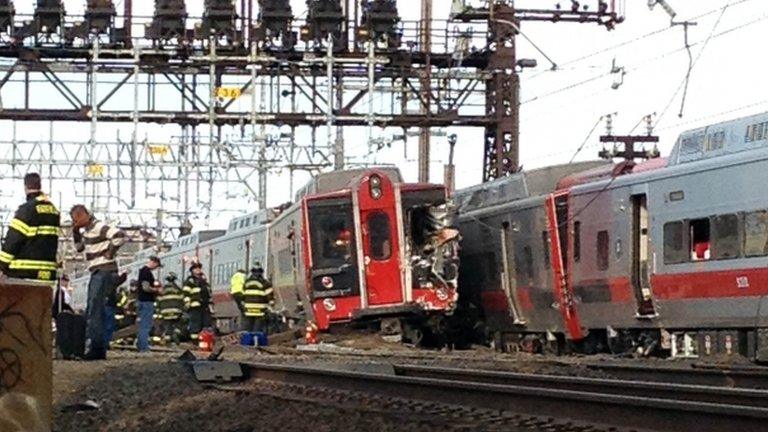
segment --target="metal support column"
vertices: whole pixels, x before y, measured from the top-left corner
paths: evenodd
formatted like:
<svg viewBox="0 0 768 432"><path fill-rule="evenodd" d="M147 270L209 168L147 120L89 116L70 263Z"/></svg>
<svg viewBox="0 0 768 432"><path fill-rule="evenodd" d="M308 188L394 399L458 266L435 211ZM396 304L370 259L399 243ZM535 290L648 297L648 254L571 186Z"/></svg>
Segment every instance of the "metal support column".
<svg viewBox="0 0 768 432"><path fill-rule="evenodd" d="M420 38L421 46L421 50L426 53L426 63L422 74L420 86L422 102L421 113L425 115L429 116L431 109L431 58L430 54L431 48L432 15L432 0L421 0L421 33ZM431 132L430 127L422 127L419 136L418 159L418 182L429 182L430 154Z"/></svg>
<svg viewBox="0 0 768 432"><path fill-rule="evenodd" d="M486 114L488 119L493 119L493 124L485 128L485 147L483 180L486 181L516 172L519 166L519 77L515 69L516 57L515 27L503 22L516 22L515 11L511 6L500 4L491 4L492 9L488 23L493 49L487 69L489 76L486 85Z"/></svg>

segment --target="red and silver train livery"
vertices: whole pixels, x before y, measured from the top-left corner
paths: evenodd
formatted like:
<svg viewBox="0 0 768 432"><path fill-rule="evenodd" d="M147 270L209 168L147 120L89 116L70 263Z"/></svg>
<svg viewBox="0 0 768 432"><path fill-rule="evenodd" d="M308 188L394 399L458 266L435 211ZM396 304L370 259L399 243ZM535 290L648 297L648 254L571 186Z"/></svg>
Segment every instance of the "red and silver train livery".
<svg viewBox="0 0 768 432"><path fill-rule="evenodd" d="M681 135L669 157L638 163L587 162L534 170L458 192L457 198L462 236L462 269L471 269L471 274L460 275L461 297L482 307L489 332L501 345L545 346L548 341L576 341L583 350L644 351L663 350L676 356L702 356L737 353L759 360L768 360L768 188L768 113L695 129Z"/></svg>
<svg viewBox="0 0 768 432"><path fill-rule="evenodd" d="M445 187L441 185L404 183L398 170L393 168L379 168L329 172L316 177L298 193L295 203L283 211L270 225L270 242L273 282L276 294L287 311L302 310L323 330L336 323L372 319L392 318L405 319L405 323L424 323L424 318L442 315L453 310L457 301L457 253L458 235L449 225Z"/></svg>

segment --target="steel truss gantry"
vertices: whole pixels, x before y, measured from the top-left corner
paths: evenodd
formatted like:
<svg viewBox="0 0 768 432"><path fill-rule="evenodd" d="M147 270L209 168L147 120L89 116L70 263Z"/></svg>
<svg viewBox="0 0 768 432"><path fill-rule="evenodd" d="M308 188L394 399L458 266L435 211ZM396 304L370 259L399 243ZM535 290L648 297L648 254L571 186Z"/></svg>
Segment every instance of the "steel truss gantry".
<svg viewBox="0 0 768 432"><path fill-rule="evenodd" d="M513 9L509 0L493 0L484 8L465 8L454 21L423 18L419 21L399 21L397 29L378 36L369 34L374 27L361 27L362 3L352 0L339 0L343 16L329 32L321 14L312 15L310 23L278 10L282 1L262 0L257 3L272 7L256 15L253 0L245 0L215 16L227 18L213 26L189 23L185 9L175 13L167 8L152 18L132 15L130 0L122 17L109 13L105 30L79 31L85 18L60 15L61 27L0 28L0 121L15 131L22 122L50 122L49 139L31 139L15 132L0 139L0 174L6 179L19 178L31 166L46 174L49 180L74 180L78 200L117 215L156 217L156 208L142 207L146 197L162 197L164 213L185 226L192 215L224 209L216 199L217 193L243 195L265 208L268 176L278 170L316 172L349 164L341 127L366 127L369 146L381 128L398 128L406 138L411 128L420 130L420 180L428 180L423 171L429 158L429 129L440 127L477 127L486 130L484 179L505 175L516 170L517 87L513 39L517 20L552 16ZM617 13L601 9L587 14L580 11L559 16L562 20L585 19L606 25ZM60 122L91 125L86 138L79 141L58 133ZM158 143L149 129L171 125L174 129L171 138ZM394 22L391 8L381 8L387 13L385 22ZM221 26L228 30L219 34L206 34ZM171 26L161 20L172 19Z"/></svg>

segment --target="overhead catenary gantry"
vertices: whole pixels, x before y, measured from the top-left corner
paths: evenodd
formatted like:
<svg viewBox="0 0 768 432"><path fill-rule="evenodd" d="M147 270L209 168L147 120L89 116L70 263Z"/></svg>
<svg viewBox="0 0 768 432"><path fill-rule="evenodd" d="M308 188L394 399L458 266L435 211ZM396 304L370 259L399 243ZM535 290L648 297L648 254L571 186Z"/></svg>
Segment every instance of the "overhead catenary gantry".
<svg viewBox="0 0 768 432"><path fill-rule="evenodd" d="M146 183L161 181L172 213L184 214L215 209L215 186L241 183L249 195L265 206L267 171L321 170L350 163L340 127L354 126L368 129L370 151L373 134L383 128L398 128L402 137L419 135L420 178L429 173L430 129L461 126L485 129L485 179L516 170L517 90L514 49L515 27L503 22L545 18L542 12L515 10L509 1L495 1L491 9L463 8L452 23L444 19L403 20L394 0L306 0L307 14L298 18L289 0L205 0L202 17L190 17L184 0L156 0L151 17L131 16L131 0L125 0L123 15L117 14L114 1L87 1L84 17L67 15L62 1L38 1L33 17L16 14L11 1L0 2L0 120L90 123L89 140L65 140L67 148L58 147L57 138L26 142L17 136L7 152L0 152L0 173L9 178L20 176L19 155L34 148L34 163L53 177L79 180L90 189L78 193L103 200L105 208L138 211ZM607 27L620 20L619 12L600 1L594 11L563 12L556 20L598 21ZM153 124L178 126L170 143L158 143L141 137L140 126ZM105 143L102 130L118 127L128 131ZM31 94L43 84L51 97L35 98Z"/></svg>

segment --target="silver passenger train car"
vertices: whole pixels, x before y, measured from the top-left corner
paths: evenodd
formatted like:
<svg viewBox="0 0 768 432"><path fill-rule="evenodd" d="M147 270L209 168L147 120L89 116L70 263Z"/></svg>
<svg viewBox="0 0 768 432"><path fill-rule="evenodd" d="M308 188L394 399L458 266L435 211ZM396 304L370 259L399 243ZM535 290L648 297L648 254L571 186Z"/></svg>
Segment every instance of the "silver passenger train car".
<svg viewBox="0 0 768 432"><path fill-rule="evenodd" d="M548 341L572 341L584 351L612 350L617 352L658 350L678 356L701 356L739 354L759 360L768 360L768 188L768 113L691 130L681 135L668 158L659 158L636 164L627 161L616 164L597 161L557 166L516 175L457 192L462 245L461 298L482 308L490 336L500 345L535 350L547 345Z"/></svg>
<svg viewBox="0 0 768 432"><path fill-rule="evenodd" d="M237 328L239 317L239 311L229 295L229 280L237 269L247 270L258 261L267 271L269 264L266 243L270 221L274 215L274 211L266 210L234 218L230 223L227 230L209 230L197 232L181 237L173 243L168 251L159 254L155 248L148 248L140 251L128 262L120 262L120 272L128 271L128 281L137 280L139 268L144 266L152 254L160 257L163 267L157 270L155 275L162 283L169 272L176 272L180 286L189 274L189 266L196 261L200 262L211 285L216 311L215 317L218 328L225 333ZM76 309L84 309L86 305L88 277L87 273L72 281Z"/></svg>

